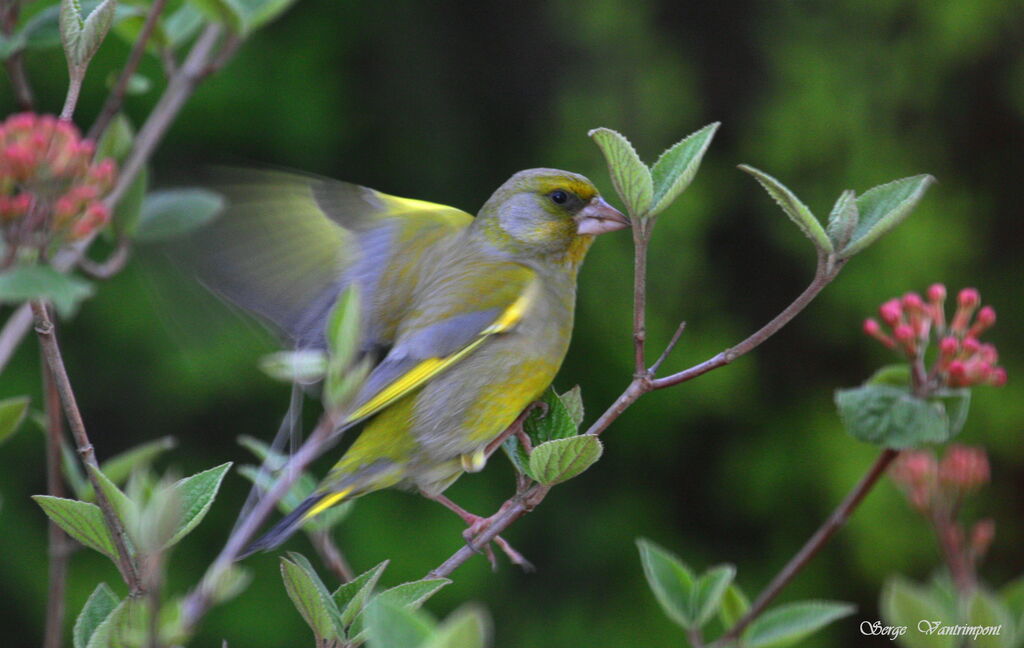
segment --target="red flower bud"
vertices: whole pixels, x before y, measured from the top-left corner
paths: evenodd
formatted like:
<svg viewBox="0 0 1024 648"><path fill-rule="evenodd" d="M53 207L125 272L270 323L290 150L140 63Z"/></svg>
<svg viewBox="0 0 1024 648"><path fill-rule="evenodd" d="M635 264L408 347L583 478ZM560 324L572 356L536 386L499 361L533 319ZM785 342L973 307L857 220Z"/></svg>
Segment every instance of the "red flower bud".
<svg viewBox="0 0 1024 648"><path fill-rule="evenodd" d="M997 387L1001 387L1005 385L1007 381L1007 373L1005 369L1001 367L994 367L990 373L986 381L986 384Z"/></svg>
<svg viewBox="0 0 1024 648"><path fill-rule="evenodd" d="M935 491L938 468L935 458L931 452L910 450L903 452L890 468L890 476L897 484L901 486L914 507L922 512L927 510Z"/></svg>
<svg viewBox="0 0 1024 648"><path fill-rule="evenodd" d="M988 518L979 521L972 527L970 544L971 552L976 560L983 558L995 538L996 528L995 522L992 519Z"/></svg>
<svg viewBox="0 0 1024 648"><path fill-rule="evenodd" d="M962 348L965 356L972 356L978 353L981 348L981 343L975 338L967 338L963 340Z"/></svg>
<svg viewBox="0 0 1024 648"><path fill-rule="evenodd" d="M879 309L879 314L882 320L891 326L896 327L902 320L902 308L899 299L892 299L882 304Z"/></svg>
<svg viewBox="0 0 1024 648"><path fill-rule="evenodd" d="M916 355L917 347L916 333L911 325L907 324L900 324L894 328L894 336L896 340L908 355Z"/></svg>
<svg viewBox="0 0 1024 648"><path fill-rule="evenodd" d="M966 334L970 337L976 337L996 323L996 311L990 306L984 306L978 312L974 323Z"/></svg>
<svg viewBox="0 0 1024 648"><path fill-rule="evenodd" d="M939 466L939 479L941 483L963 492L973 491L990 480L990 472L988 459L985 451L979 448L953 444L948 449Z"/></svg>
<svg viewBox="0 0 1024 648"><path fill-rule="evenodd" d="M864 321L863 326L863 332L879 341L887 347L891 349L895 347L896 344L894 340L883 332L880 325L876 320L869 318Z"/></svg>

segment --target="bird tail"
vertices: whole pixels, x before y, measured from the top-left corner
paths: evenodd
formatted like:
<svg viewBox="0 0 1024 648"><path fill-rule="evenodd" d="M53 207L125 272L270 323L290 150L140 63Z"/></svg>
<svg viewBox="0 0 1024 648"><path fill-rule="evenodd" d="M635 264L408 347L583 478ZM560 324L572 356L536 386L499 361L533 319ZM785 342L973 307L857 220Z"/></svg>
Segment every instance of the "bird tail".
<svg viewBox="0 0 1024 648"><path fill-rule="evenodd" d="M239 556L239 561L257 552L268 551L279 546L298 530L305 521L317 515L328 508L342 502L350 493L352 489L346 489L339 492L333 492L315 493L307 498L267 532L248 546Z"/></svg>

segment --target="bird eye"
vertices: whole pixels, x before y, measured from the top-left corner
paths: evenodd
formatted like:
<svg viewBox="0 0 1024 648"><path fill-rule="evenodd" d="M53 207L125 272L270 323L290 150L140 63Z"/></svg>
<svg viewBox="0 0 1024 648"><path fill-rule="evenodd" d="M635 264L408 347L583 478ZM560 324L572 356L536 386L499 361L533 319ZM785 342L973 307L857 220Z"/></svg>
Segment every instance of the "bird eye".
<svg viewBox="0 0 1024 648"><path fill-rule="evenodd" d="M558 205L562 205L566 204L569 200L569 195L566 191L560 190L554 190L550 195L551 200Z"/></svg>

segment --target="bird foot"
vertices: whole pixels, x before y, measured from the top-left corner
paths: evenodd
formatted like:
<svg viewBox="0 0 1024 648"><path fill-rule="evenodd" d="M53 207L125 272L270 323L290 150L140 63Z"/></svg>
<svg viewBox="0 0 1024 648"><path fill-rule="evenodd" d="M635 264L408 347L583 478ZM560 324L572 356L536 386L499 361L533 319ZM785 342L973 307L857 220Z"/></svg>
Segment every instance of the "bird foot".
<svg viewBox="0 0 1024 648"><path fill-rule="evenodd" d="M470 513L443 495L430 495L423 492L424 496L441 504L459 516L468 527L462 534L468 546L476 552L486 555L491 565L493 570L497 570L497 561L490 543L488 543L482 548L477 547L474 543L475 538L486 531L493 522L494 516L487 518ZM516 550L501 536L496 536L491 540L502 550L512 563L517 565L525 571L534 571L534 566L521 553Z"/></svg>

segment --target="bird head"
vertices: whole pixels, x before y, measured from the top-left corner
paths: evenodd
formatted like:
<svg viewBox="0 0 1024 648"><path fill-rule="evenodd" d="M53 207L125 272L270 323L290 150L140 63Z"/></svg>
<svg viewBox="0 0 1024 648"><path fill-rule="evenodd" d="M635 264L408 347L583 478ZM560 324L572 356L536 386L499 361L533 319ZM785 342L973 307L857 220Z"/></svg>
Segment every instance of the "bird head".
<svg viewBox="0 0 1024 648"><path fill-rule="evenodd" d="M496 190L478 213L477 226L483 228L491 242L501 249L517 254L543 256L568 254L578 263L595 235L629 227L630 221L603 199L592 182L582 175L554 169L532 169L518 172Z"/></svg>

